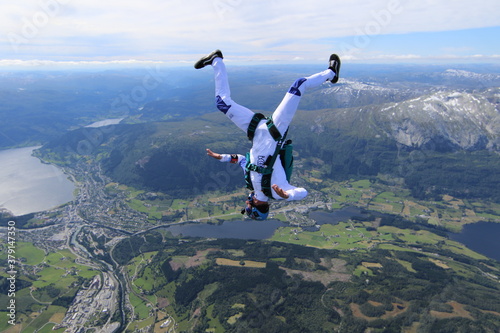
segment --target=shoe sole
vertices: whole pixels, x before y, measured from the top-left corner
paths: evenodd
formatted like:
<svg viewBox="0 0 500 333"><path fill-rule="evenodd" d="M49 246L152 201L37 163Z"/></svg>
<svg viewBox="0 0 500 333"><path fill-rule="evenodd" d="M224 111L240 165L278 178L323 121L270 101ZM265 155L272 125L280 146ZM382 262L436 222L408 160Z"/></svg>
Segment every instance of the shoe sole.
<svg viewBox="0 0 500 333"><path fill-rule="evenodd" d="M335 74L334 78L330 81L333 83L337 83L338 82L341 64L341 61L337 54L332 54L330 57L329 61L329 65L332 61L335 61L336 66L335 67L337 68L333 68L332 66L329 67Z"/></svg>
<svg viewBox="0 0 500 333"><path fill-rule="evenodd" d="M218 57L223 58L222 52L218 49L203 57L195 63L194 68L196 69L200 69L212 64L213 60Z"/></svg>

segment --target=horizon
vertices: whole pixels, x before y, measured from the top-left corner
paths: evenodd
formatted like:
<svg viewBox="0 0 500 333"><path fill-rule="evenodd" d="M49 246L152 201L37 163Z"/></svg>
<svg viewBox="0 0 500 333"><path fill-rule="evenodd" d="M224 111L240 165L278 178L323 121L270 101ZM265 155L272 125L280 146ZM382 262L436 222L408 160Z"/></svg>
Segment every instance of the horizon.
<svg viewBox="0 0 500 333"><path fill-rule="evenodd" d="M156 61L134 61L86 62L47 61L21 62L17 61L12 63L0 60L0 73L6 74L11 73L28 73L32 72L47 73L68 72L95 73L120 71L165 70L194 70L193 63L187 62L181 62L177 63ZM343 72L347 69L354 69L366 67L372 67L378 70L385 67L402 68L426 69L447 70L464 70L469 71L491 69L496 71L491 74L500 73L500 63L492 62L444 62L438 63L416 62L380 62L376 63L364 62L349 62L343 61L342 66ZM225 61L232 69L245 68L271 68L278 69L283 68L325 67L327 61L319 62L250 62L232 61Z"/></svg>

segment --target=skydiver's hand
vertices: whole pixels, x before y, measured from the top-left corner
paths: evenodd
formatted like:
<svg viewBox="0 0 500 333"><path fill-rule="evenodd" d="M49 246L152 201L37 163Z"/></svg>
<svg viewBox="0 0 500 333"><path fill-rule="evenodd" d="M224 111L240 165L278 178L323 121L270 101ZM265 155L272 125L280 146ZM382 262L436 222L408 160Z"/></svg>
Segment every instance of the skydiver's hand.
<svg viewBox="0 0 500 333"><path fill-rule="evenodd" d="M209 149L207 147L206 152L207 150L207 155L219 160L222 159L222 155L217 153L215 153Z"/></svg>
<svg viewBox="0 0 500 333"><path fill-rule="evenodd" d="M272 184L272 189L274 189L274 190L280 197L284 199L288 199L289 197L289 195L282 189L277 185L275 183L273 186Z"/></svg>

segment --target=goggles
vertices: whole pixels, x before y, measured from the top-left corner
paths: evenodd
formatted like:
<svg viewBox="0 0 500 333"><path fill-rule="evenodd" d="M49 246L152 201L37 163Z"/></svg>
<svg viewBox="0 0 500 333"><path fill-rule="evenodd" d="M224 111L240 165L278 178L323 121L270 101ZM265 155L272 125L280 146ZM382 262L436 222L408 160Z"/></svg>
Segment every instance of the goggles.
<svg viewBox="0 0 500 333"><path fill-rule="evenodd" d="M268 216L268 212L264 213L260 212L254 205L253 199L255 195L253 191L248 197L248 201L250 204L250 208L248 205L240 212L243 214L247 213L245 214L250 218L256 220L265 220Z"/></svg>

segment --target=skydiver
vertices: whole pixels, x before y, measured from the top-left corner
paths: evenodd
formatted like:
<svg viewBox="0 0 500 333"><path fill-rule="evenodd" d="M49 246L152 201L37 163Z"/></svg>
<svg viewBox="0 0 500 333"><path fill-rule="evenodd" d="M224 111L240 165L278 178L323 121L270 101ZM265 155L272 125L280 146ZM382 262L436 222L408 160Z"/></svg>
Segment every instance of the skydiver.
<svg viewBox="0 0 500 333"><path fill-rule="evenodd" d="M215 76L215 85L216 107L249 136L252 132L252 147L249 154L249 162L245 156L237 154L218 154L207 148L207 155L220 161L239 164L247 174L248 186L253 189L246 201L246 206L242 213L255 220L265 220L269 213L269 197L279 200L300 200L306 197L308 193L306 189L290 185L286 178L285 171L278 157L270 177L270 189L264 193L262 180L263 175L257 171L250 171L249 165L255 166L254 170L264 167L268 158L274 154L277 146L276 131L279 138L286 132L296 112L302 95L308 89L316 87L327 81L334 84L338 82L341 63L340 59L335 53L329 57L328 69L307 77L297 79L291 86L280 104L274 112L271 118L258 118L254 112L234 102L231 98L228 78L221 50L215 50L195 63L194 68L199 69L212 65Z"/></svg>

